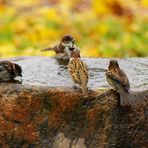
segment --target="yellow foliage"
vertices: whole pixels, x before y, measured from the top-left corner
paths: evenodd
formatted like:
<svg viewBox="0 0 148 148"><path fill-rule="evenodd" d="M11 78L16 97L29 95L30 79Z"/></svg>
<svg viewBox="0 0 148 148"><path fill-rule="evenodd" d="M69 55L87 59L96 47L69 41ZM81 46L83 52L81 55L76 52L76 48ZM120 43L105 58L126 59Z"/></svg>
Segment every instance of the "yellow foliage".
<svg viewBox="0 0 148 148"><path fill-rule="evenodd" d="M39 8L38 12L41 16L46 18L47 20L51 20L55 22L60 22L60 17L59 13L55 7L51 7L49 10L49 7L44 7L44 9L40 8Z"/></svg>
<svg viewBox="0 0 148 148"><path fill-rule="evenodd" d="M40 0L34 0L36 1L32 0L26 0L22 1L18 0L12 0L12 1L15 6L20 6L18 7L23 6L28 6L38 4Z"/></svg>
<svg viewBox="0 0 148 148"><path fill-rule="evenodd" d="M123 42L125 45L131 43L131 41L132 41L130 36L127 34L125 34L123 40Z"/></svg>
<svg viewBox="0 0 148 148"><path fill-rule="evenodd" d="M15 48L13 44L4 44L0 46L0 56L4 58L5 57L11 57L12 55L17 56L18 53Z"/></svg>
<svg viewBox="0 0 148 148"><path fill-rule="evenodd" d="M103 14L107 12L108 12L108 10L106 6L106 1L104 0L92 0L92 5L94 12L99 14Z"/></svg>
<svg viewBox="0 0 148 148"><path fill-rule="evenodd" d="M81 50L81 55L85 57L99 57L100 56L99 51L99 49L91 48L86 48L85 46L85 48Z"/></svg>
<svg viewBox="0 0 148 148"><path fill-rule="evenodd" d="M103 35L110 30L109 29L109 28L107 24L102 23L101 25L100 23L100 25L96 27L96 31L100 34L98 35Z"/></svg>
<svg viewBox="0 0 148 148"><path fill-rule="evenodd" d="M19 34L24 32L27 31L28 25L25 19L23 18L18 18L17 20L13 21L13 22L10 26L11 30L14 31L14 32ZM17 26L17 27L16 28L16 26Z"/></svg>
<svg viewBox="0 0 148 148"><path fill-rule="evenodd" d="M148 8L148 0L141 0L142 5L147 8Z"/></svg>

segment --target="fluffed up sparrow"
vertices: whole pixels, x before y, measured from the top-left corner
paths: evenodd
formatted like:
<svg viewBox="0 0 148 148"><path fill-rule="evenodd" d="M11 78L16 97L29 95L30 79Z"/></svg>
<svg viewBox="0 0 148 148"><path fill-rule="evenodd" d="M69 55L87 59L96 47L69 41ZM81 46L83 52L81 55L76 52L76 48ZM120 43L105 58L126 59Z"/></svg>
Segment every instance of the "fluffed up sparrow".
<svg viewBox="0 0 148 148"><path fill-rule="evenodd" d="M61 59L70 59L68 52L70 48L71 48L77 51L81 51L80 50L75 44L75 39L70 35L65 35L61 38L60 42L52 47L46 48L40 51L55 51L56 55L56 58Z"/></svg>
<svg viewBox="0 0 148 148"><path fill-rule="evenodd" d="M0 64L0 82L6 82L13 81L15 77L20 76L22 77L22 70L20 66L18 64L9 62L10 61L1 61Z"/></svg>

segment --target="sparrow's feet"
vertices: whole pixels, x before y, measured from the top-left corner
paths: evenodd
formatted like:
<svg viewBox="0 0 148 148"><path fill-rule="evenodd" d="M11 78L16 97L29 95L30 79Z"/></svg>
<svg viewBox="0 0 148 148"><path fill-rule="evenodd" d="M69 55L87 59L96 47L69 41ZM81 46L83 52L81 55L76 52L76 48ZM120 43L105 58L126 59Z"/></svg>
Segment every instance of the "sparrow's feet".
<svg viewBox="0 0 148 148"><path fill-rule="evenodd" d="M110 93L118 92L116 90L112 88L113 89L108 90L110 91Z"/></svg>
<svg viewBox="0 0 148 148"><path fill-rule="evenodd" d="M75 90L80 90L80 88L76 85L74 85L73 88Z"/></svg>

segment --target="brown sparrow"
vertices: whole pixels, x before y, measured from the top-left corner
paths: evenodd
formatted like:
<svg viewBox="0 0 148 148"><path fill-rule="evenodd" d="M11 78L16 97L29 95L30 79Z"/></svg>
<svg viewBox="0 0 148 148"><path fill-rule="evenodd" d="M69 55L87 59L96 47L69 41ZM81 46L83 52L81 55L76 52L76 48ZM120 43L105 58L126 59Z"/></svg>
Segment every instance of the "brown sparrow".
<svg viewBox="0 0 148 148"><path fill-rule="evenodd" d="M127 76L120 68L117 61L115 59L111 59L109 65L108 70L106 72L106 77L108 82L120 95L120 102L121 106L125 106L128 105L126 106L132 105L135 101L135 99L130 89L130 84Z"/></svg>
<svg viewBox="0 0 148 148"><path fill-rule="evenodd" d="M1 61L0 64L0 82L6 82L13 81L15 77L20 76L22 77L22 70L20 66L18 64L9 62L10 61Z"/></svg>
<svg viewBox="0 0 148 148"><path fill-rule="evenodd" d="M77 51L70 49L71 56L68 66L69 75L70 74L72 79L74 83L74 84L78 84L81 87L83 95L86 96L88 95L87 88L88 79L89 75L88 77L88 72L87 65L82 61L80 57L80 53Z"/></svg>
<svg viewBox="0 0 148 148"><path fill-rule="evenodd" d="M61 59L68 59L70 58L68 52L69 48L73 48L78 51L80 50L78 49L80 48L76 47L75 42L75 40L72 36L68 35L64 35L61 39L60 43L57 44L52 47L46 48L40 51L55 51L56 55L56 58Z"/></svg>

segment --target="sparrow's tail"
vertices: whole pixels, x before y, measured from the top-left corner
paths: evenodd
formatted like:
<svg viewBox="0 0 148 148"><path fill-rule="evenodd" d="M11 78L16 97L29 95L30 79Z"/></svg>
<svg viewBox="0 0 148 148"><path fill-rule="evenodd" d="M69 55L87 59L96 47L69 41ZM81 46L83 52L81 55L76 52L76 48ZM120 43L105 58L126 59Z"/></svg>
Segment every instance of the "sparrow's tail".
<svg viewBox="0 0 148 148"><path fill-rule="evenodd" d="M88 96L87 85L88 80L87 79L83 69L79 69L81 70L78 72L80 72L80 76L81 82L82 83L81 86L82 91L83 95L84 96Z"/></svg>
<svg viewBox="0 0 148 148"><path fill-rule="evenodd" d="M87 86L81 85L82 92L83 96L88 96Z"/></svg>
<svg viewBox="0 0 148 148"><path fill-rule="evenodd" d="M55 49L51 47L50 47L40 50L43 51L51 51Z"/></svg>
<svg viewBox="0 0 148 148"><path fill-rule="evenodd" d="M135 104L135 98L133 94L129 91L127 90L122 89L119 91L120 97L120 102L121 106L127 106Z"/></svg>
<svg viewBox="0 0 148 148"><path fill-rule="evenodd" d="M125 106L134 105L144 100L148 100L148 91L135 92L130 90L126 91L128 90L122 90L124 89L120 90L119 95L120 93L120 102L121 106Z"/></svg>

